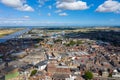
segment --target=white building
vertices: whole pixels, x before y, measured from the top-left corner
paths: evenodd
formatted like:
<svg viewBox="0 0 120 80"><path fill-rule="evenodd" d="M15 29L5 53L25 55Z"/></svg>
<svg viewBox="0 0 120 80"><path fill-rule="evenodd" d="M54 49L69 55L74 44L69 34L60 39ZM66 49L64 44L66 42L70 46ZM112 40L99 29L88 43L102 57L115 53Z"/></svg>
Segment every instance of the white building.
<svg viewBox="0 0 120 80"><path fill-rule="evenodd" d="M36 68L40 71L45 69L48 63L48 60L43 60L45 61L42 61L35 65Z"/></svg>
<svg viewBox="0 0 120 80"><path fill-rule="evenodd" d="M120 73L117 73L119 72L115 69L113 72L113 73L112 77L116 78L120 78Z"/></svg>

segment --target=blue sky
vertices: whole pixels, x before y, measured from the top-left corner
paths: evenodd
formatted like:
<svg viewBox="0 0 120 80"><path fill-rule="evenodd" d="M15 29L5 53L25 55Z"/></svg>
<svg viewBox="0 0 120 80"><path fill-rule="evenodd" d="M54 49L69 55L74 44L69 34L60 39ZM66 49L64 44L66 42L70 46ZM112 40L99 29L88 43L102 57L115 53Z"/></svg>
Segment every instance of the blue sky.
<svg viewBox="0 0 120 80"><path fill-rule="evenodd" d="M63 26L72 25L76 26L77 25L87 26L91 26L93 25L98 26L102 25L103 26L105 25L110 26L115 25L119 26L120 24L120 0L0 0L0 26L46 26L55 25L55 26L59 25Z"/></svg>

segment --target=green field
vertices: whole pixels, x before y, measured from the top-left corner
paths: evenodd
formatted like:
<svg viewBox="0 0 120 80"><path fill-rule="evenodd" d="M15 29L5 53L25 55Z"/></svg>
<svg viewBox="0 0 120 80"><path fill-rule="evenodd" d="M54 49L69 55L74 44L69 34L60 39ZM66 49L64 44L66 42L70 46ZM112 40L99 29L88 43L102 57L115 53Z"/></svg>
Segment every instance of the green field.
<svg viewBox="0 0 120 80"><path fill-rule="evenodd" d="M5 80L7 80L17 77L19 74L19 72L14 72L16 73L12 73L5 75Z"/></svg>

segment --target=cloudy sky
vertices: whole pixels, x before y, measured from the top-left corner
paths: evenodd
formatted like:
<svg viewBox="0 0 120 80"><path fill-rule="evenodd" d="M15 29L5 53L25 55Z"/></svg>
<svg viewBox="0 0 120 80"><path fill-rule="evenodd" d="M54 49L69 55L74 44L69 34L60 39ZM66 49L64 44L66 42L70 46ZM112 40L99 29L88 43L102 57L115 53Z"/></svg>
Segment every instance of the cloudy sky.
<svg viewBox="0 0 120 80"><path fill-rule="evenodd" d="M46 25L44 26L55 25L75 25L73 26L80 25L88 26L95 25L116 25L120 25L120 0L0 0L0 26L39 26Z"/></svg>

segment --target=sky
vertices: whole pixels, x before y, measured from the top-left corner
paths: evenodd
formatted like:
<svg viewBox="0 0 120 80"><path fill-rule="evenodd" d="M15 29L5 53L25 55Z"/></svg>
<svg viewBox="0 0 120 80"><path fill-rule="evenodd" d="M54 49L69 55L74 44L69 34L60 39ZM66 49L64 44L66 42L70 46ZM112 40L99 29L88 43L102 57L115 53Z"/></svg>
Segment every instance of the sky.
<svg viewBox="0 0 120 80"><path fill-rule="evenodd" d="M120 26L120 0L0 0L0 26Z"/></svg>

